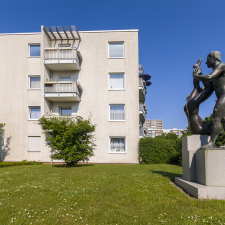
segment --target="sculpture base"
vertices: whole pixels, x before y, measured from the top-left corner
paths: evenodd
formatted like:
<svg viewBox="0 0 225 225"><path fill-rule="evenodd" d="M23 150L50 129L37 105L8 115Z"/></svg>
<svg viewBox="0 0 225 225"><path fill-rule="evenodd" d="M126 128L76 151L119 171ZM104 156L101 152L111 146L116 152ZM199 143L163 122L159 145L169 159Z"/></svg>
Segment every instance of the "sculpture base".
<svg viewBox="0 0 225 225"><path fill-rule="evenodd" d="M196 155L196 171L197 183L207 186L210 186L225 187L225 151L224 149L220 149L216 148L218 149L206 150L197 150Z"/></svg>
<svg viewBox="0 0 225 225"><path fill-rule="evenodd" d="M181 188L187 193L192 196L198 199L212 199L225 200L225 187L219 187L211 186L207 186L192 182L185 180L182 178L175 177L175 184Z"/></svg>
<svg viewBox="0 0 225 225"><path fill-rule="evenodd" d="M208 138L209 137L200 135L194 135L192 136L182 138L182 149L183 171L183 178L175 178L175 183L180 187L186 192L190 194L190 195L199 199L221 199L225 200L225 148L220 148L209 150L204 150L198 149L206 143Z"/></svg>

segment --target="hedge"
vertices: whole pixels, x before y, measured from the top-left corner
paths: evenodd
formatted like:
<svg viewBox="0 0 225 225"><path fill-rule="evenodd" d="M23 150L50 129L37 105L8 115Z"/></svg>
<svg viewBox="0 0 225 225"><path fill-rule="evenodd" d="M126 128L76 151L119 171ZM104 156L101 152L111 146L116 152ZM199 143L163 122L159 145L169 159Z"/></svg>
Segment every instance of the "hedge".
<svg viewBox="0 0 225 225"><path fill-rule="evenodd" d="M147 138L140 139L139 145L140 153L140 162L146 164L181 164L181 154L182 150L181 139L177 138L178 139L173 139L159 138L155 138L145 137Z"/></svg>
<svg viewBox="0 0 225 225"><path fill-rule="evenodd" d="M28 161L24 160L20 162L0 162L0 167L9 167L13 166L28 165L32 165L43 164L40 162L32 161Z"/></svg>

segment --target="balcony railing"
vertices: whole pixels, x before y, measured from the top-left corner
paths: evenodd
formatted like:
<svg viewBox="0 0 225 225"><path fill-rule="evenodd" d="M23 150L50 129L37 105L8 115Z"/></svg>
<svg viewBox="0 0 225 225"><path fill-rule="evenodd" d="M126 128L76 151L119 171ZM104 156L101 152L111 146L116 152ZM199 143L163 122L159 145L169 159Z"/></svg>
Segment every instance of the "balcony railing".
<svg viewBox="0 0 225 225"><path fill-rule="evenodd" d="M139 78L139 87L144 88L142 89L146 91L146 86L145 81L141 78Z"/></svg>
<svg viewBox="0 0 225 225"><path fill-rule="evenodd" d="M145 81L141 78L139 78L139 101L141 102L145 102L145 94L147 93L146 89L146 85Z"/></svg>
<svg viewBox="0 0 225 225"><path fill-rule="evenodd" d="M46 48L44 52L44 61L45 65L51 69L65 69L63 68L59 68L59 64L61 64L62 67L65 64L67 64L67 69L69 70L73 69L75 70L79 70L80 68L81 63L81 59L78 54L77 49L73 49L69 48L68 49L64 48ZM72 64L70 67L69 64Z"/></svg>
<svg viewBox="0 0 225 225"><path fill-rule="evenodd" d="M141 101L139 104L139 115L140 121L144 122L145 121L145 117L147 113L146 108L145 108L143 103Z"/></svg>
<svg viewBox="0 0 225 225"><path fill-rule="evenodd" d="M47 119L55 118L59 119L70 118L74 121L77 121L77 116L68 116L56 115L52 114L48 114L43 116Z"/></svg>
<svg viewBox="0 0 225 225"><path fill-rule="evenodd" d="M140 130L140 134L138 135L141 137L145 137L145 134L143 126L142 128L138 129Z"/></svg>
<svg viewBox="0 0 225 225"><path fill-rule="evenodd" d="M44 93L46 98L49 98L49 100L54 101L58 101L62 100L69 101L80 101L81 94L81 90L77 84L76 82L70 82L72 81L64 82L66 81L58 82L51 81L49 82L45 82Z"/></svg>
<svg viewBox="0 0 225 225"><path fill-rule="evenodd" d="M139 111L144 112L142 113L147 114L147 111L145 105L143 103L139 103Z"/></svg>

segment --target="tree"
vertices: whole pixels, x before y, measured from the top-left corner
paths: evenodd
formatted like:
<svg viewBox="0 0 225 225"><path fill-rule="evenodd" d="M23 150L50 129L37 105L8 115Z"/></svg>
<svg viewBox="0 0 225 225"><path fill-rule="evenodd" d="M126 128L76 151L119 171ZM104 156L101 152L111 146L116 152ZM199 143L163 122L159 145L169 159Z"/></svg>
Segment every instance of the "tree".
<svg viewBox="0 0 225 225"><path fill-rule="evenodd" d="M45 135L46 143L51 149L51 159L60 159L65 161L68 166L72 166L76 165L79 161L88 161L90 156L94 155L93 151L96 145L94 143L94 137L93 133L95 130L95 125L91 125L90 118L87 120L85 120L81 117L76 117L76 121L70 117L63 116L59 118L55 117L49 118L43 117L39 119L39 123L43 130Z"/></svg>

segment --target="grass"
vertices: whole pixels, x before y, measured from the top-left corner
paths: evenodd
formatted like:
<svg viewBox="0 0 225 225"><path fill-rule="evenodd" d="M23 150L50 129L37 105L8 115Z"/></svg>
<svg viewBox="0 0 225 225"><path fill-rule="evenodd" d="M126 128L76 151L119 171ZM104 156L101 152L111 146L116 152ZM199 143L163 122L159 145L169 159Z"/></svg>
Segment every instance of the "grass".
<svg viewBox="0 0 225 225"><path fill-rule="evenodd" d="M39 165L0 168L0 224L91 224L159 224L163 223L168 224L203 224L207 223L218 224L225 224L225 201L217 200L197 200L186 195L173 185L171 183L175 176L181 176L182 168L174 165L82 165L78 167L68 168L64 166Z"/></svg>

